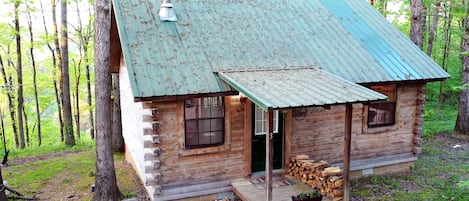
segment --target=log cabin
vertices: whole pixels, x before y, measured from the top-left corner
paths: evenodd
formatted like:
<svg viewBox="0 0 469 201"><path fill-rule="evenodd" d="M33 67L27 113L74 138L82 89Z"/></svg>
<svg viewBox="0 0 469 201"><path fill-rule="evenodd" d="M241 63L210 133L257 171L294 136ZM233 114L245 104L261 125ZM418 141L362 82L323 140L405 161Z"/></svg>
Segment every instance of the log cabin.
<svg viewBox="0 0 469 201"><path fill-rule="evenodd" d="M273 171L284 173L292 156L302 154L316 160L325 160L343 167L346 178L405 171L416 161L421 150L426 83L445 79L450 76L365 1L349 0L218 0L170 1L148 0L121 0L112 2L110 71L119 74L123 131L126 147L126 158L133 166L153 200L173 200L228 192L232 190L231 183L234 179L245 178L260 172L270 178Z"/></svg>

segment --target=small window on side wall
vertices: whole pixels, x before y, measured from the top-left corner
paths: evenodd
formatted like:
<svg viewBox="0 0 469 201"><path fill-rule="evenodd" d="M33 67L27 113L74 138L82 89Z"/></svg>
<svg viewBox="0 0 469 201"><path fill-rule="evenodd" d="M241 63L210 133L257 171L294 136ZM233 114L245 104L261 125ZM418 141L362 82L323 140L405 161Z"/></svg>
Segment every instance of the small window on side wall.
<svg viewBox="0 0 469 201"><path fill-rule="evenodd" d="M369 128L379 127L386 126L390 126L395 124L396 108L396 104L397 88L395 84L391 84L387 85L374 86L370 87L372 89L387 96L388 96L388 101L379 101L370 103L368 109L368 120L367 124Z"/></svg>
<svg viewBox="0 0 469 201"><path fill-rule="evenodd" d="M224 104L223 97L205 97L203 98L197 98L185 100L185 148L198 148L221 145L224 143Z"/></svg>

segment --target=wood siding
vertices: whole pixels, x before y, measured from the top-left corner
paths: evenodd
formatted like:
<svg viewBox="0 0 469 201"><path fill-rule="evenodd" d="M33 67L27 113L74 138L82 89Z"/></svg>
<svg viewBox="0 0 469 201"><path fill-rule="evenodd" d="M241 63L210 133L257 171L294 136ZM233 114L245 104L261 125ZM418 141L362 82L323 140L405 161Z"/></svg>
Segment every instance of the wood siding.
<svg viewBox="0 0 469 201"><path fill-rule="evenodd" d="M397 90L396 124L392 126L373 128L367 128L366 124L368 107L364 104L353 104L352 123L352 138L351 160L358 160L414 152L418 151L421 141L421 126L423 122L423 106L425 89L423 84L400 84ZM326 107L316 107L308 108L305 116L301 111L293 110L292 121L291 152L291 156L299 154L308 154L312 158L318 160L326 160L332 163L340 163L343 159L343 154L345 107L344 105Z"/></svg>
<svg viewBox="0 0 469 201"><path fill-rule="evenodd" d="M244 177L246 167L244 153L244 111L245 103L241 102L239 96L230 96L225 98L225 144L220 146L195 149L184 149L184 105L182 101L144 103L144 107L152 110L152 117L146 118L158 123L158 126L153 126L153 129L145 132L147 135L159 135L159 143L152 145L160 149L160 153L158 157L145 157L146 161L150 161L150 165L157 158L160 162L159 168L151 167L147 168L146 172L150 174L160 173L161 176L159 181L151 181L151 178L147 180L147 185L161 185L164 193L164 189L183 185L190 185L214 182Z"/></svg>

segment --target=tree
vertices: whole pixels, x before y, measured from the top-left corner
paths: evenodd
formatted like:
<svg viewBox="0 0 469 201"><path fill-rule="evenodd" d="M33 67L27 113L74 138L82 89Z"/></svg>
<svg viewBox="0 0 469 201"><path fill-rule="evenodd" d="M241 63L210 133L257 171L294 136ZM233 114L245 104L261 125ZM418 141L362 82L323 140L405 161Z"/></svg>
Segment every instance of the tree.
<svg viewBox="0 0 469 201"><path fill-rule="evenodd" d="M18 86L17 95L17 110L19 134L20 144L20 148L23 149L25 148L25 141L23 121L23 109L24 105L23 94L23 90L22 67L22 63L21 42L21 38L19 20L19 8L20 2L21 1L17 0L14 3L14 11L15 19L14 21L15 25L16 45L17 63L16 68L17 66L16 72L17 70L17 82Z"/></svg>
<svg viewBox="0 0 469 201"><path fill-rule="evenodd" d="M432 22L430 29L429 36L428 35L427 52L426 50L427 55L431 56L433 51L433 48L434 40L437 28L439 16L439 12L441 5L441 0L437 0L435 4L435 7Z"/></svg>
<svg viewBox="0 0 469 201"><path fill-rule="evenodd" d="M6 67L6 66L3 61L1 54L0 57L0 69L3 79L7 93L6 92L7 97L10 115L10 117L12 121L12 123L11 123L14 136L14 138L16 149L17 147L18 149L19 145L18 133L16 125L16 117L14 105L13 84L13 80L11 76L12 75L7 74ZM13 66L13 62L9 59L7 59L9 64Z"/></svg>
<svg viewBox="0 0 469 201"><path fill-rule="evenodd" d="M68 50L68 46L67 13L67 0L61 0L61 43L60 41L61 48L62 66L61 72L62 84L62 105L64 121L65 133L65 144L69 146L75 145L74 133L73 128L73 122L71 109L70 86L69 66L68 58L69 60Z"/></svg>
<svg viewBox="0 0 469 201"><path fill-rule="evenodd" d="M411 17L410 22L411 20L410 37L411 39L421 50L423 46L423 33L422 28L423 30L422 19L422 8L423 8L422 4L422 0L411 0Z"/></svg>
<svg viewBox="0 0 469 201"><path fill-rule="evenodd" d="M96 188L93 200L119 200L124 197L120 192L117 185L115 171L112 147L111 118L111 90L110 57L110 11L110 0L95 0L95 50L94 52L95 62L96 110L96 182Z"/></svg>
<svg viewBox="0 0 469 201"><path fill-rule="evenodd" d="M119 78L119 73L113 73L112 76L113 85L112 86L113 97L112 102L113 100L112 109L112 134L113 148L114 152L124 152L124 139L122 133L121 107L120 102Z"/></svg>
<svg viewBox="0 0 469 201"><path fill-rule="evenodd" d="M5 193L5 189L1 191L0 192L0 201L8 201L8 200ZM1 168L0 166L0 186L4 187L3 186L3 180Z"/></svg>
<svg viewBox="0 0 469 201"><path fill-rule="evenodd" d="M443 29L444 27L444 46L442 49L442 66L445 71L447 71L447 67L448 63L447 61L449 56L449 50L451 42L451 29L453 16L452 12L453 8L453 1L449 0L448 4L445 4L445 8L444 15L445 19ZM437 112L438 116L441 116L441 107L443 103L443 86L445 81L440 81L439 90L439 96L438 101Z"/></svg>
<svg viewBox="0 0 469 201"><path fill-rule="evenodd" d="M34 95L35 103L36 117L38 132L38 144L40 147L42 143L41 128L41 123L40 112L38 95L37 82L37 74L35 58L34 53L34 41L32 24L32 20L30 10L28 9L27 13L26 13L30 38L30 46L29 50L30 54L33 73L33 79Z"/></svg>
<svg viewBox="0 0 469 201"><path fill-rule="evenodd" d="M88 52L88 44L91 38L88 38L84 41L86 41L86 45L83 45L84 54L85 58L85 70L87 83L87 102L89 110L90 133L91 140L95 138L95 128L93 106L92 102L91 81L90 65L89 61ZM89 17L89 22L87 28L87 32L88 36L91 37L92 33L92 29L91 25L92 20L91 11Z"/></svg>
<svg viewBox="0 0 469 201"><path fill-rule="evenodd" d="M48 46L51 52L52 56L54 56L53 62L54 68L55 66L61 76L61 70L62 67L60 47L59 43L58 32L56 14L56 2L55 0L51 0L52 14L53 35L53 39L55 48L53 50L49 44ZM59 112L58 113L59 122L60 126L61 140L64 141L64 123L62 115L62 80L60 75L59 80L59 87L57 87L57 83L55 74L55 70L54 72L54 88L56 97L57 107ZM44 25L46 33L47 35L47 29L46 24L44 19L44 21ZM44 18L44 13L42 9L42 14Z"/></svg>
<svg viewBox="0 0 469 201"><path fill-rule="evenodd" d="M75 26L71 25L75 31L75 38L79 40L72 40L77 44L78 48L79 56L78 61L72 60L74 64L74 72L75 78L74 95L75 112L74 112L77 137L80 140L80 105L79 103L80 82L82 74L82 68L83 64L86 68L87 88L88 95L87 100L88 107L90 112L89 114L90 126L90 134L93 140L94 136L94 125L92 103L90 72L89 71L90 68L89 51L90 42L92 37L92 20L91 11L88 17L88 24L83 24L80 9L79 1L75 1L76 5L77 15L77 25ZM88 7L89 11L91 9Z"/></svg>
<svg viewBox="0 0 469 201"><path fill-rule="evenodd" d="M469 4L467 7L467 11L465 23L466 24L465 28L464 41L464 56L462 56L462 63L463 61L462 70L462 83L464 87L462 91L460 92L458 110L458 114L455 127L455 133L465 135L469 135L469 54L468 56L469 50Z"/></svg>
<svg viewBox="0 0 469 201"><path fill-rule="evenodd" d="M4 152L5 156L7 153L7 146L6 142L5 129L3 117L3 112L1 108L1 105L0 107L0 128L2 140L3 144Z"/></svg>

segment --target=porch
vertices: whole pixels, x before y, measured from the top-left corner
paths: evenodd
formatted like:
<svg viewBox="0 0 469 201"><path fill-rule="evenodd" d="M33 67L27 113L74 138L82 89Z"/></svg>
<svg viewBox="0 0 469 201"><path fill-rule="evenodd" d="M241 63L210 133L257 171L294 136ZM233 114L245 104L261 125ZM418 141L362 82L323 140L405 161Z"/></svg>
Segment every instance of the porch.
<svg viewBox="0 0 469 201"><path fill-rule="evenodd" d="M253 184L250 179L242 178L244 179L239 179L231 181L232 190L235 196L239 197L242 201L253 201L266 200L266 193L267 193L265 189L260 189ZM293 177L289 175L284 176L289 180L294 181L294 184L290 185L277 187L272 189L272 201L292 201L291 196L297 195L301 193L310 193L313 189L312 187L305 184ZM322 201L330 201L330 199L326 197L323 197Z"/></svg>

